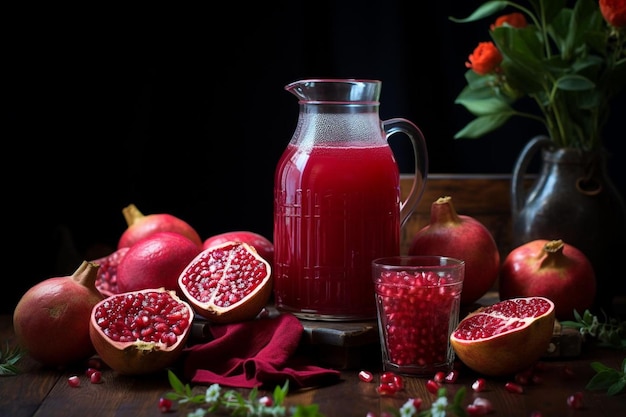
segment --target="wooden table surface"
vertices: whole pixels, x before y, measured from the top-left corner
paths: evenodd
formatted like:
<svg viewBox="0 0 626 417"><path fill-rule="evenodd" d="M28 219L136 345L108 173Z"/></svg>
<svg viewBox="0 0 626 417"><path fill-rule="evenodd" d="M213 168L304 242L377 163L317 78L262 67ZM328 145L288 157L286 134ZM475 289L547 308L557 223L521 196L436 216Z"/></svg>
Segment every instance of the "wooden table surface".
<svg viewBox="0 0 626 417"><path fill-rule="evenodd" d="M18 375L0 377L0 416L22 417L31 416L49 417L88 416L104 416L133 417L175 415L185 416L188 410L179 409L163 415L158 408L159 398L171 390L165 371L151 376L122 376L108 369L103 370L103 384L91 384L83 377L80 388L73 388L68 385L68 376L85 371L44 369L27 355L17 363L20 370ZM479 394L492 402L494 409L492 416L527 417L534 411L540 411L542 416L601 416L614 417L626 414L626 393L610 397L603 391L585 391L585 385L595 373L589 365L593 360L618 369L625 356L624 352L586 344L581 355L567 359L551 358L542 361L541 380L524 386L523 394L510 393L503 388L508 378L487 378L487 389ZM289 393L286 405L318 403L320 412L326 416L364 417L371 411L379 416L390 407L399 408L408 398L421 397L427 406L436 398L425 389L427 379L404 377L405 389L391 397L383 397L375 391L380 371L372 364L370 368L377 375L372 383L362 382L358 377L358 369L342 370L341 381L335 385ZM468 387L464 403L471 402L476 394L472 392L471 384L479 376L461 367L459 379L453 384L446 384L450 398L462 386ZM7 340L11 346L15 344L11 317L3 314L0 318L0 340L3 349ZM567 397L577 391L583 392L585 409L575 411L567 406ZM194 392L203 393L207 387L195 386ZM378 363L378 358L372 358L374 363ZM240 390L244 395L250 391ZM229 411L221 415L230 415Z"/></svg>

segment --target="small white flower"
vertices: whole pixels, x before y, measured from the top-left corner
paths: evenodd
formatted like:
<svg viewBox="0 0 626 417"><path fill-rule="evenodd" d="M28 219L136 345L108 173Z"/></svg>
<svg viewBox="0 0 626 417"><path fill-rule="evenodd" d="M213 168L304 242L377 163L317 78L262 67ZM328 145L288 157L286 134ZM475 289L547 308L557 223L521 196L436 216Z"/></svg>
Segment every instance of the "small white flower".
<svg viewBox="0 0 626 417"><path fill-rule="evenodd" d="M219 384L213 384L207 388L205 396L205 402L212 404L218 400L220 395L220 388Z"/></svg>
<svg viewBox="0 0 626 417"><path fill-rule="evenodd" d="M415 407L412 399L409 399L399 410L401 417L411 417L415 415L417 411Z"/></svg>
<svg viewBox="0 0 626 417"><path fill-rule="evenodd" d="M446 396L441 396L432 404L431 409L431 413L432 417L445 417L446 415L446 409L448 405L448 401Z"/></svg>

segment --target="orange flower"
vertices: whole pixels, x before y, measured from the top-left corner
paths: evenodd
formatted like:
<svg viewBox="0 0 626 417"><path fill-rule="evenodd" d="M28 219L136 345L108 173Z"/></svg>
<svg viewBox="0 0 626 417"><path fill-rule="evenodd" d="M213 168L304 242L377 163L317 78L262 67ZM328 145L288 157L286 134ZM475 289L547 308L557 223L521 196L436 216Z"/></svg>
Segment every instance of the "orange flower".
<svg viewBox="0 0 626 417"><path fill-rule="evenodd" d="M501 26L505 23L515 28L523 28L527 26L527 22L525 16L521 13L515 12L510 14L502 15L496 19L495 23L490 26L490 29L493 30L497 27Z"/></svg>
<svg viewBox="0 0 626 417"><path fill-rule="evenodd" d="M611 25L618 28L626 27L626 0L599 0L599 4L600 10L605 20Z"/></svg>
<svg viewBox="0 0 626 417"><path fill-rule="evenodd" d="M493 42L480 42L468 59L469 61L465 63L466 67L471 69L479 75L485 75L496 70L503 59L502 55Z"/></svg>

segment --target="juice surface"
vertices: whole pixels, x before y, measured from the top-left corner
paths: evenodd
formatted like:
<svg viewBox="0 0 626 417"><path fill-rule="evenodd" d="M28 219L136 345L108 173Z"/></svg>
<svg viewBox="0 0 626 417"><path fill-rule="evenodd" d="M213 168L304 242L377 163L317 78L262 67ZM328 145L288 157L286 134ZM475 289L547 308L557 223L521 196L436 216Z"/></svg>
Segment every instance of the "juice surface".
<svg viewBox="0 0 626 417"><path fill-rule="evenodd" d="M391 149L386 143L380 146L352 147L315 146L304 150L289 144L277 166L274 191L275 299L277 309L291 312L302 318L333 320L348 320L371 319L376 318L376 309L371 261L378 257L398 255L400 244L400 202L399 171Z"/></svg>

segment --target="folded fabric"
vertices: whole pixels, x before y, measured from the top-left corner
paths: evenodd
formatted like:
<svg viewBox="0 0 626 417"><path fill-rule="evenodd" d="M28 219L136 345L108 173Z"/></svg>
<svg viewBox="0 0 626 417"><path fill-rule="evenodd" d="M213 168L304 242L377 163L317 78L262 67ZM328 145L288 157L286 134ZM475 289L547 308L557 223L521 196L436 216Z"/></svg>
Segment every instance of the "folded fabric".
<svg viewBox="0 0 626 417"><path fill-rule="evenodd" d="M282 386L288 379L290 388L294 389L326 385L338 382L340 375L339 371L308 364L305 357L296 353L304 330L299 320L293 314L283 313L278 316L225 325L211 325L210 329L213 339L208 342L187 347L183 354L184 376L197 384L219 384L224 386L245 388L264 387L272 389L277 385Z"/></svg>

